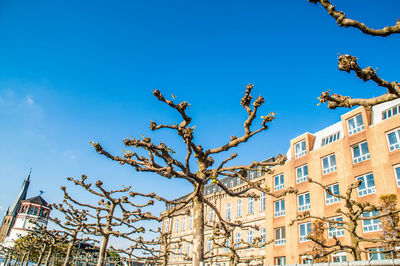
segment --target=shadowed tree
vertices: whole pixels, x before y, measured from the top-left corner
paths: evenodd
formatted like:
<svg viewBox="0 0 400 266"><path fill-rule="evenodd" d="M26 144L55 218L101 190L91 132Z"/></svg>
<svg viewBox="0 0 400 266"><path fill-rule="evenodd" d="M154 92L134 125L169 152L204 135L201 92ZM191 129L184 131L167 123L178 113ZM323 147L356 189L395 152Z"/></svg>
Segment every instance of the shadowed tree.
<svg viewBox="0 0 400 266"><path fill-rule="evenodd" d="M254 136L268 129L268 124L274 120L276 114L272 113L261 117L261 122L259 128L253 129L253 125L258 114L258 110L264 102L264 98L260 96L253 101L251 94L253 87L250 83L246 88L245 94L240 103L248 116L243 123L244 133L241 137L232 136L222 145L214 148L204 149L202 145L195 142L194 133L195 127L190 125L192 118L187 114L188 102L175 103L174 100L168 100L157 90L153 91L154 96L160 101L166 104L180 114L182 121L178 124L167 125L150 122L150 129L154 131L165 129L174 131L181 139L186 148L185 160L179 161L174 155L175 151L163 143L155 144L149 137L124 139L123 143L128 150L125 150L122 156L116 156L107 151L98 143L91 142L97 152L121 164L128 164L140 172L151 172L170 179L174 178L186 180L193 185L193 191L186 198L175 202L175 206L161 215L159 221L168 218L176 212L181 210L190 203L193 210L193 265L199 265L204 259L204 206L211 204L204 198L204 186L211 181L220 187L231 196L235 197L242 195L249 196L249 190L254 189L260 190L268 195L276 196L267 189L246 179L245 172L256 167L261 167L263 171L267 172L267 167L285 163L286 157L279 154L274 161L254 162L249 165L225 166L239 155L235 152L217 165L212 156L226 152L247 141ZM240 178L248 184L247 188L240 192L234 192L225 186L218 180L220 176ZM293 191L291 187L288 192Z"/></svg>
<svg viewBox="0 0 400 266"><path fill-rule="evenodd" d="M338 56L338 69L349 73L353 71L357 76L365 82L370 80L374 82L379 86L386 88L387 92L377 97L362 99L354 98L354 99L349 96L344 96L337 94L330 94L329 90L322 93L319 98L321 103L328 102L328 108L334 109L338 107L346 107L350 108L354 106L363 106L369 109L374 105L396 99L400 97L400 86L398 82L394 81L387 81L378 76L376 70L371 67L361 68L357 62L357 57L346 54ZM316 4L320 3L326 10L331 17L335 19L338 25L342 27L350 27L358 29L368 35L385 37L394 34L400 33L400 18L394 26L387 26L380 29L373 29L367 26L363 23L352 19L347 18L343 11L337 11L334 5L329 0L307 0L310 2Z"/></svg>
<svg viewBox="0 0 400 266"><path fill-rule="evenodd" d="M328 225L328 229L342 230L350 236L350 243L345 242L342 238L337 237L336 234L332 234L333 240L329 241L324 237L322 239L320 234L311 234L306 237L318 245L320 250L322 249L325 251L315 256L317 258L322 258L340 251L344 251L352 255L355 261L361 260L361 253L375 253L361 246L366 243L385 244L392 244L396 246L400 243L400 238L392 238L372 237L362 234L363 223L371 223L371 226L376 226L379 230L379 220L383 218L397 216L400 210L386 207L379 205L375 205L367 201L361 202L354 198L355 191L361 184L361 180L348 186L346 190L345 194L335 194L327 187L318 182L308 178L309 182L320 186L328 194L335 198L339 198L342 204L336 211L337 214L342 216L340 220L329 217L322 217L313 215L309 212L305 212L291 221L290 225L294 225L298 221L310 220L308 219L319 221Z"/></svg>
<svg viewBox="0 0 400 266"><path fill-rule="evenodd" d="M383 232L382 237L383 241L382 242L382 246L386 251L390 251L391 257L396 258L400 258L400 250L397 248L399 244L400 236L400 218L397 212L398 208L397 207L397 195L393 194L383 195L380 198L380 205L383 211L387 213L393 213L389 215L382 218L382 226Z"/></svg>

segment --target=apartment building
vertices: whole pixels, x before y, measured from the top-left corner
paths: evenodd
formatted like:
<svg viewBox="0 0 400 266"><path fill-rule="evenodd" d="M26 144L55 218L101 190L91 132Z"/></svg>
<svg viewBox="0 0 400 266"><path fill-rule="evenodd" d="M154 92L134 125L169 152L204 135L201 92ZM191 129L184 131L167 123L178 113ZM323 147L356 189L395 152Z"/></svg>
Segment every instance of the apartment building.
<svg viewBox="0 0 400 266"><path fill-rule="evenodd" d="M393 193L400 196L400 106L400 99L374 106L371 111L360 107L342 115L340 121L313 134L305 133L291 140L287 155L288 159L284 165L273 167L273 174L263 174L257 169L248 173L248 179L260 180L277 193L288 187L295 187L299 194L292 194L280 199L262 195L259 199L242 199L229 197L214 185L209 185L205 192L207 199L211 200L227 218L241 221L245 224L257 224L261 230L251 232L236 231L237 239L252 240L252 236L259 236L266 242L273 238L273 242L260 249L250 249L242 252L242 256L265 255L263 265L277 265L307 263L310 259L301 255L311 248L312 242L305 237L310 233L312 220L306 220L289 225L296 216L306 211L316 216L343 219L336 211L343 204L339 199L328 194L319 186L307 181L308 177L325 185L335 194L344 193L349 185L361 180L362 182L355 195L356 200L377 203L380 195ZM163 230L170 230L173 239L184 237L191 238L191 221L190 216L183 215L163 222ZM362 222L360 233L367 237L379 236L382 227L379 219ZM350 236L343 230L331 229L326 233L329 239L334 235L346 242L350 242ZM331 256L329 260L339 262L353 260L349 254L339 252ZM246 185L234 179L221 180L234 190L243 189ZM170 265L190 265L189 261L184 261L183 256L171 256ZM212 233L210 228L205 235L206 250L213 248L208 240ZM383 259L380 253L372 255L364 255L364 259ZM182 245L179 251L190 255L190 245ZM377 244L366 243L364 248L380 250ZM208 209L205 218L209 220L215 219L213 212ZM225 260L208 263L212 265L227 265ZM224 250L215 250L212 252L224 252ZM261 264L254 261L254 265Z"/></svg>

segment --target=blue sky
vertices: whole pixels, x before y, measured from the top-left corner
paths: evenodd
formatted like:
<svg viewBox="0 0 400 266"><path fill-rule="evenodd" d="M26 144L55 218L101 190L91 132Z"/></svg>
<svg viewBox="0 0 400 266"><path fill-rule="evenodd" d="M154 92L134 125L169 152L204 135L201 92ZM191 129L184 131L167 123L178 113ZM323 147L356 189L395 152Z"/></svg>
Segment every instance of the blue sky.
<svg viewBox="0 0 400 266"><path fill-rule="evenodd" d="M174 94L178 100L188 100L191 104L190 113L196 126L196 141L207 148L223 144L231 135L241 135L245 113L239 104L247 82L255 85L254 96L263 95L267 100L259 115L273 111L278 115L269 130L236 149L240 156L235 162L244 164L288 151L289 140L307 131L315 132L339 120L340 115L348 110L329 110L324 106L317 106L319 93L327 89L347 95L371 97L385 92L370 82L364 83L351 74L337 71L337 53L348 53L358 57L360 65L377 67L380 75L388 81L399 80L398 63L400 59L398 35L385 38L367 36L354 29L339 28L321 7L309 3L305 0L285 1L21 1L3 0L0 4L0 161L0 217L13 201L31 166L32 180L29 196L36 196L40 190L46 191L44 197L50 202L60 201L62 195L59 188L68 176L77 177L84 173L93 181L101 178L109 188L129 184L139 191L148 192L155 191L168 198L175 198L190 191L190 185L183 182L173 182L148 174L138 174L131 168L119 165L98 155L89 144L91 140L100 142L111 151L119 154L124 137L147 135L158 141L164 141L179 152L182 148L177 137L171 134L154 134L148 129L149 121L179 123L178 115L156 100L150 91L158 88L167 96ZM381 27L394 24L399 15L400 3L396 1L341 1L335 1L337 7L344 10L349 17L361 20L371 27Z"/></svg>

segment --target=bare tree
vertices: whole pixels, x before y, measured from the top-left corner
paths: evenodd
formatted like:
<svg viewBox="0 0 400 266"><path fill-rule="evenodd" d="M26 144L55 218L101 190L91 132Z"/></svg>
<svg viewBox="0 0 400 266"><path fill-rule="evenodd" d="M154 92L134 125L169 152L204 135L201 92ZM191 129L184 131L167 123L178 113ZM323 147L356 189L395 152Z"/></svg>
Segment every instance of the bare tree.
<svg viewBox="0 0 400 266"><path fill-rule="evenodd" d="M348 186L345 194L335 194L327 187L318 182L308 178L309 182L317 185L324 189L325 193L339 199L344 204L335 211L342 216L343 220L339 220L329 217L322 217L313 215L309 212L305 212L291 221L290 225L294 225L296 222L310 219L320 221L327 224L328 229L344 230L350 237L350 243L345 242L334 234L332 235L333 241L329 241L325 238L321 239L320 235L310 234L307 238L320 246L324 251L319 254L315 254L314 258L324 257L340 251L344 251L352 255L355 261L361 260L361 253L374 253L367 249L363 248L362 244L369 243L383 244L382 243L398 245L400 242L400 238L389 238L370 237L363 235L361 229L363 221L376 221L380 219L393 216L398 214L400 210L396 209L390 209L367 202L361 202L354 199L354 190L358 188L361 184L361 180Z"/></svg>
<svg viewBox="0 0 400 266"><path fill-rule="evenodd" d="M136 196L142 196L143 194L132 192L130 186L121 189L113 190L106 190L103 185L103 182L99 180L94 184L96 188L92 188L92 183L86 183L87 176L83 175L80 180L76 180L70 177L66 179L81 187L90 193L100 198L97 206L88 203L84 203L72 198L67 192L65 186L61 187L64 192L64 198L73 204L86 209L85 216L90 217L92 221L88 222L81 221L85 232L92 235L96 235L101 237L101 241L97 265L100 266L104 265L108 243L111 236L120 237L130 239L131 234L142 233L146 230L143 227L135 225L138 221L145 219L151 219L151 214L147 212L142 212L142 208L149 206L154 204L154 200L151 199L142 204L135 204L130 200Z"/></svg>
<svg viewBox="0 0 400 266"><path fill-rule="evenodd" d="M67 198L65 198L63 204L53 204L52 207L60 212L64 215L65 222L63 222L57 218L51 218L49 219L62 228L69 237L68 245L64 262L64 266L69 265L73 248L77 241L82 241L78 237L79 234L82 233L88 220L87 215L87 210L80 210L76 208L68 202ZM66 193L64 189L64 197Z"/></svg>
<svg viewBox="0 0 400 266"><path fill-rule="evenodd" d="M369 108L377 104L389 101L400 97L400 86L398 82L394 81L387 81L378 76L377 72L370 66L363 69L357 64L357 57L346 54L338 56L338 70L349 72L354 71L358 78L362 79L365 82L371 80L379 86L386 88L387 92L377 97L362 99L358 98L354 99L349 96L344 96L337 94L330 94L329 90L322 93L319 98L321 103L328 102L328 108L333 109L340 107L346 107L350 108L354 106L362 106ZM385 37L394 34L400 33L400 18L394 26L387 26L380 29L373 29L367 26L363 23L352 19L347 18L343 11L337 11L334 5L329 0L307 0L310 2L316 4L320 3L330 16L335 19L338 25L342 27L350 27L358 29L368 35Z"/></svg>
<svg viewBox="0 0 400 266"><path fill-rule="evenodd" d="M193 210L193 265L199 265L204 259L204 205L211 205L204 197L204 186L211 181L216 184L228 194L235 197L241 195L248 197L250 188L262 191L268 195L276 196L266 188L249 181L243 173L255 167L262 167L263 171L268 171L267 167L282 164L286 161L286 156L278 155L276 160L267 162L254 162L249 165L225 166L239 155L235 153L223 160L214 168L215 162L212 156L226 152L247 141L254 136L268 129L268 123L274 120L276 114L272 113L261 117L261 126L257 129L252 129L260 107L264 102L264 98L260 96L253 101L251 94L253 87L250 83L246 88L245 95L240 102L247 114L247 119L243 122L244 134L240 137L233 136L224 144L215 148L205 149L199 144L195 143L194 136L195 127L190 125L192 118L187 114L188 102L184 101L178 104L171 100L167 100L158 90L152 91L155 97L179 113L183 120L179 124L167 125L150 122L150 129L156 131L163 129L173 130L181 139L186 148L185 160L181 162L174 157L174 151L164 143L155 144L148 136L142 139L130 138L123 141L127 149L136 149L147 152L147 157L136 151L125 150L122 156L116 156L107 151L97 142L91 142L97 152L121 164L127 164L133 167L138 171L155 173L169 179L174 178L183 179L193 184L193 191L184 199L175 203L175 207L165 212L159 217L159 221L170 217L176 212L181 210L190 203ZM234 192L217 180L221 177L227 176L239 178L248 183L248 188L240 192Z"/></svg>

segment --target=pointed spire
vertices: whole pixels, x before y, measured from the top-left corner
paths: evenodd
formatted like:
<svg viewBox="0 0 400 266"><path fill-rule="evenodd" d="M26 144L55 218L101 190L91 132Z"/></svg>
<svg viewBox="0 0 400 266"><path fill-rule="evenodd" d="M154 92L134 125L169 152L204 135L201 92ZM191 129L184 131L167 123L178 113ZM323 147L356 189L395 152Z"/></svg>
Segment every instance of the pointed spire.
<svg viewBox="0 0 400 266"><path fill-rule="evenodd" d="M26 197L28 189L30 183L30 179L31 171L30 171L27 178L24 180L20 193L19 193L17 198L12 206L12 207L9 212L9 213L15 217L17 214L20 208L20 205L21 201L26 199Z"/></svg>
<svg viewBox="0 0 400 266"><path fill-rule="evenodd" d="M32 169L32 168L31 166L27 179L26 179L29 183L30 181L30 177Z"/></svg>

